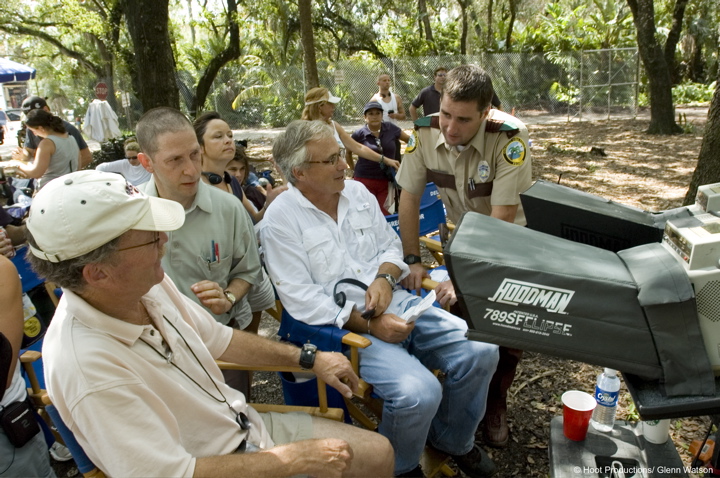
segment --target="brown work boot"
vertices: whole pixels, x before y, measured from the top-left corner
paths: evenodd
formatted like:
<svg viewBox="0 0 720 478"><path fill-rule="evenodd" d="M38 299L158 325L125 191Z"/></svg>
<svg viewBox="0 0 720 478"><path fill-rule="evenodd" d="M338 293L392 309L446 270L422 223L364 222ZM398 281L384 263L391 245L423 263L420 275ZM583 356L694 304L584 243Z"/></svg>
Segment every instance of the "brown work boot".
<svg viewBox="0 0 720 478"><path fill-rule="evenodd" d="M483 421L483 436L485 444L494 447L505 447L509 440L509 430L506 417L506 410L498 410L491 412L487 412Z"/></svg>

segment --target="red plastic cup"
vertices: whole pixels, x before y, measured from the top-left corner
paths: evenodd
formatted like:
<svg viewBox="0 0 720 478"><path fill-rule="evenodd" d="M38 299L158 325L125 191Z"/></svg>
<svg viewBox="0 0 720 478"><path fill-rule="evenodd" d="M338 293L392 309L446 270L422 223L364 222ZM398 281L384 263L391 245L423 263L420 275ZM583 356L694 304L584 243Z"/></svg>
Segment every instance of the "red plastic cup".
<svg viewBox="0 0 720 478"><path fill-rule="evenodd" d="M586 437L588 427L593 411L597 404L595 398L591 395L581 391L574 390L565 392L562 396L563 410L563 434L569 439L575 441L583 441Z"/></svg>

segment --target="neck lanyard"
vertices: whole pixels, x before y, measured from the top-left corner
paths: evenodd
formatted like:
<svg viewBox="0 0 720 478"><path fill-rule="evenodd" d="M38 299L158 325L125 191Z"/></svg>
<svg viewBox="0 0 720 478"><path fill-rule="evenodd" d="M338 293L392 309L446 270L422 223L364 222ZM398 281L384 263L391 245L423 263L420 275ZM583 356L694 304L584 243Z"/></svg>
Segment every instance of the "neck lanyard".
<svg viewBox="0 0 720 478"><path fill-rule="evenodd" d="M228 407L235 415L236 421L243 431L248 430L251 424L246 414L235 409L233 405L239 408L239 404L235 402L231 405L227 400L215 381L201 362L187 341L174 324L163 315L163 319L172 327L181 338L192 355L213 384L215 388L222 398L221 400L215 396L176 364L173 361L173 353L171 349L167 355L165 355L148 342L141 337L139 339L170 364L184 375L206 394L214 400L220 403L225 403Z"/></svg>

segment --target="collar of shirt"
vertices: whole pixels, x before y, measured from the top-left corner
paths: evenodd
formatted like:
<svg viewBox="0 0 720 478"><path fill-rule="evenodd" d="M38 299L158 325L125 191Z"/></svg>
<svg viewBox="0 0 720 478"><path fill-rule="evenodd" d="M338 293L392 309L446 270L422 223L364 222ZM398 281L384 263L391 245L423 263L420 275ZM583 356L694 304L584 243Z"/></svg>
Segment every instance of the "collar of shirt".
<svg viewBox="0 0 720 478"><path fill-rule="evenodd" d="M81 323L88 328L98 330L127 345L133 345L143 333L144 326L129 323L106 314L98 310L89 304L81 297L69 290L63 289L63 298L68 312ZM156 317L161 316L160 305L156 298L159 285L155 285L141 300L150 314ZM164 323L156 325L165 338L167 335L164 331ZM167 340L173 343L174 340Z"/></svg>
<svg viewBox="0 0 720 478"><path fill-rule="evenodd" d="M300 190L291 183L289 183L287 193L291 193L297 200L300 206L309 209L314 209L318 213L329 218L326 213L321 211L310 201L304 196ZM346 217L348 210L350 201L348 197L345 188L340 193L340 198L338 204L338 211L337 225L341 226L345 217Z"/></svg>
<svg viewBox="0 0 720 478"><path fill-rule="evenodd" d="M198 190L191 206L185 212L186 215L194 210L196 207L208 213L212 213L213 208L209 190L211 186L206 184L200 179L198 183ZM149 196L159 197L156 184L154 180L155 176L153 174L147 183L138 188Z"/></svg>
<svg viewBox="0 0 720 478"><path fill-rule="evenodd" d="M372 139L374 142L376 137L372 134L372 133L369 127L370 126L366 124L361 130L365 136L366 137ZM382 132L386 129L386 123L382 121L380 129L380 136L382 136Z"/></svg>
<svg viewBox="0 0 720 478"><path fill-rule="evenodd" d="M485 141L485 137L484 133L487 121L492 115L492 109L489 115L482 121L477 132L468 144L463 145L465 150L471 147L481 153L484 151ZM436 141L435 148L443 147L449 150L457 150L459 155L460 151L446 144L444 136L441 131Z"/></svg>

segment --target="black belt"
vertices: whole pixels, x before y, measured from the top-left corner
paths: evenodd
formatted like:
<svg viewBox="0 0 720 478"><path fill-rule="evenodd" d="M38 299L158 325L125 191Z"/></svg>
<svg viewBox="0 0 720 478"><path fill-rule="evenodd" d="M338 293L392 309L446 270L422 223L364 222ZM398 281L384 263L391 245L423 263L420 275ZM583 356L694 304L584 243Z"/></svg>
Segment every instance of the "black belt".
<svg viewBox="0 0 720 478"><path fill-rule="evenodd" d="M427 182L433 182L439 188L443 188L457 190L455 180L455 176L452 174L427 169L426 174L426 178ZM493 181L482 183L477 183L471 181L467 188L467 197L472 199L478 197L486 197L491 195L493 188Z"/></svg>

